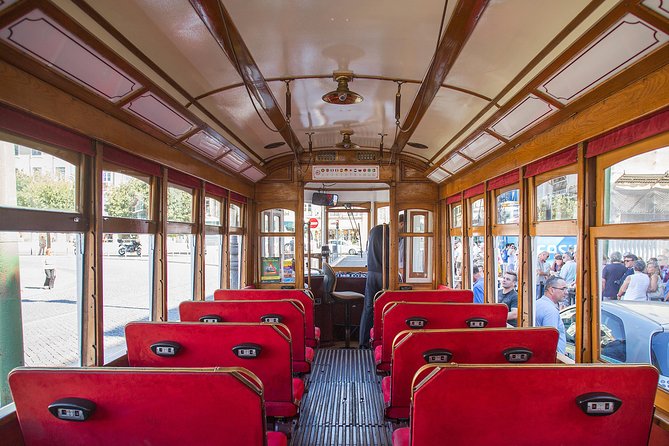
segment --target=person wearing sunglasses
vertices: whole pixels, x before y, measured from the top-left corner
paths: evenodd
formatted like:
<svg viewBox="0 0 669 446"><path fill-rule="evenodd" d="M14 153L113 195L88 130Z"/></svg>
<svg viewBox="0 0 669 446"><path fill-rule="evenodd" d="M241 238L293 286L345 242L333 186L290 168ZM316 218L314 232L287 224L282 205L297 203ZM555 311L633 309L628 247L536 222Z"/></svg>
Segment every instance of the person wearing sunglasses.
<svg viewBox="0 0 669 446"><path fill-rule="evenodd" d="M566 346L566 337L564 324L560 316L558 304L564 299L568 291L568 287L566 281L562 278L558 276L553 276L548 278L545 284L543 296L536 301L535 326L555 327L559 333L557 352L564 354Z"/></svg>

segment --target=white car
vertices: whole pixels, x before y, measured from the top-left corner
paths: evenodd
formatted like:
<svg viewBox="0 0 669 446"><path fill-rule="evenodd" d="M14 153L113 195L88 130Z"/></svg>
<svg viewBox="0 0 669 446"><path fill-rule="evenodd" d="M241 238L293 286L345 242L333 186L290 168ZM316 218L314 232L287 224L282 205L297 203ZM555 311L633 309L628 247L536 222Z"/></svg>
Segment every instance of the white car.
<svg viewBox="0 0 669 446"><path fill-rule="evenodd" d="M355 255L360 252L360 247L352 244L348 241L342 240L330 240L328 243L331 253Z"/></svg>

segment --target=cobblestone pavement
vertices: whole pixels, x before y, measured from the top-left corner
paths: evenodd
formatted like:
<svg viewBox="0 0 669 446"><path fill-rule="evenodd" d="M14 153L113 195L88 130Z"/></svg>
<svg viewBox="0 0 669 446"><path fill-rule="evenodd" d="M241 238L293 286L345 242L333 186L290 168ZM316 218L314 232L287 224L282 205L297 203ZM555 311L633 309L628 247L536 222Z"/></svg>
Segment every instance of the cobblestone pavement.
<svg viewBox="0 0 669 446"><path fill-rule="evenodd" d="M45 275L42 256L20 256L20 263L24 353L25 366L77 366L81 360L79 352L81 301L78 297L81 293L76 256L52 256L56 271L55 287L50 290L43 287ZM105 300L103 311L104 346L106 361L125 353L124 325L131 321L149 319L151 263L148 257L124 257L110 256L103 259L104 276L103 285ZM189 255L177 255L168 257L168 303L170 320L178 320L178 303L192 298L192 278Z"/></svg>

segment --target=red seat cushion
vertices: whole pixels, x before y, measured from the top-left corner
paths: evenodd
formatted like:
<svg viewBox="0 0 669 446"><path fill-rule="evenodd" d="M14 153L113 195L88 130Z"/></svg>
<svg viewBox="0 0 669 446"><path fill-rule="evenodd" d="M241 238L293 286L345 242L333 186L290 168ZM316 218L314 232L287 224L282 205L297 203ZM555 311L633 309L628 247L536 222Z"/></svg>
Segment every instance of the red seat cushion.
<svg viewBox="0 0 669 446"><path fill-rule="evenodd" d="M370 339L373 340L374 340L374 327L370 328Z"/></svg>
<svg viewBox="0 0 669 446"><path fill-rule="evenodd" d="M401 428L395 430L392 435L392 446L410 446L410 428L405 427Z"/></svg>
<svg viewBox="0 0 669 446"><path fill-rule="evenodd" d="M313 348L309 347L305 347L305 360L308 362L313 362L314 356L315 354Z"/></svg>
<svg viewBox="0 0 669 446"><path fill-rule="evenodd" d="M321 331L320 327L316 326L314 328L315 335L315 339L320 341Z"/></svg>
<svg viewBox="0 0 669 446"><path fill-rule="evenodd" d="M382 346L380 345L376 347L374 351L374 356L376 364L380 364L382 361Z"/></svg>
<svg viewBox="0 0 669 446"><path fill-rule="evenodd" d="M300 378L293 378L292 382L293 392L293 396L295 403L295 404L299 405L303 396L305 388L305 386L304 381Z"/></svg>
<svg viewBox="0 0 669 446"><path fill-rule="evenodd" d="M268 446L287 446L288 444L287 438L285 434L281 432L271 431L267 433L267 442Z"/></svg>
<svg viewBox="0 0 669 446"><path fill-rule="evenodd" d="M390 393L391 387L391 377L389 376L385 376L382 380L382 391L385 404L388 405L390 401L391 391Z"/></svg>

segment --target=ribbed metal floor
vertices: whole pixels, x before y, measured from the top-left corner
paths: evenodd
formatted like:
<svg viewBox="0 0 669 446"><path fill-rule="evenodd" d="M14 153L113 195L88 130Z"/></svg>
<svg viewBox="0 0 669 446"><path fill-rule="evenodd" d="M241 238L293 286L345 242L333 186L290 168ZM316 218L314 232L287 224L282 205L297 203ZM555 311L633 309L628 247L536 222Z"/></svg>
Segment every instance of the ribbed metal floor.
<svg viewBox="0 0 669 446"><path fill-rule="evenodd" d="M319 349L316 354L312 367L309 388L302 402L298 426L291 440L291 446L344 446L363 445L378 446L391 445L391 425L383 419L383 400L380 387L380 378L376 376L372 350L344 349Z"/></svg>

